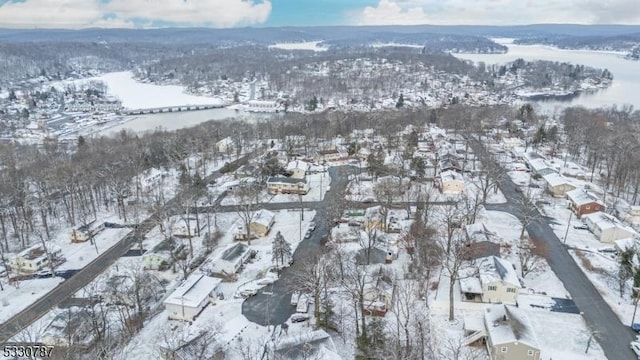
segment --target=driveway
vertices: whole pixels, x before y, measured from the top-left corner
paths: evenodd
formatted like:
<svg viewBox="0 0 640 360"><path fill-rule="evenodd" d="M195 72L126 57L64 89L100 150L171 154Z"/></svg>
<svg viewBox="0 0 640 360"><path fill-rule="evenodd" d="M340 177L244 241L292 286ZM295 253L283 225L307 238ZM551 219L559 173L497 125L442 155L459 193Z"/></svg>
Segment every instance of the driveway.
<svg viewBox="0 0 640 360"><path fill-rule="evenodd" d="M315 202L316 215L313 220L316 224L316 228L313 232L311 237L303 240L298 246L293 256L294 262L291 266L282 270L279 279L271 285L265 287L256 295L245 300L242 307L242 312L248 320L263 325L283 324L296 311L295 306L290 305L291 295L291 282L292 274L300 268L307 257L319 248L322 237L328 233L327 205L341 200L343 192L349 182L348 176L356 171L356 168L349 166L331 167L328 172L331 177L331 190L325 194L325 198L320 202ZM299 203L285 203L273 205L288 205L288 208L299 208Z"/></svg>

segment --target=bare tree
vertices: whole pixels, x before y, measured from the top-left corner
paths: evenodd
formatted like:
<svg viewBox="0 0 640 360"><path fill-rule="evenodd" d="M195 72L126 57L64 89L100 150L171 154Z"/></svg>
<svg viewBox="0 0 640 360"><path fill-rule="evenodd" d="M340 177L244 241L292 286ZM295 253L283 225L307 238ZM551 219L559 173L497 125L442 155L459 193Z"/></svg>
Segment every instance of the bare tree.
<svg viewBox="0 0 640 360"><path fill-rule="evenodd" d="M237 207L237 213L244 225L245 237L249 245L251 242L251 224L257 214L260 201L260 197L262 190L258 184L244 184L239 186L235 189L234 194L238 202Z"/></svg>
<svg viewBox="0 0 640 360"><path fill-rule="evenodd" d="M544 257L548 249L545 243L540 241L536 242L531 241L527 236L519 242L517 251L519 263L520 265L521 275L523 279L529 274L538 270L544 265Z"/></svg>

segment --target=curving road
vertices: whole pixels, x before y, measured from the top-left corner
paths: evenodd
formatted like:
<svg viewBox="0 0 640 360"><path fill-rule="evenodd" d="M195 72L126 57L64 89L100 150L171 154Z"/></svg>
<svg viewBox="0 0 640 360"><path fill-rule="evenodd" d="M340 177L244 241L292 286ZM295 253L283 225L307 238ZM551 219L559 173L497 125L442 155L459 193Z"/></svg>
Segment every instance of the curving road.
<svg viewBox="0 0 640 360"><path fill-rule="evenodd" d="M627 360L638 359L629 346L630 342L635 339L635 334L629 327L622 324L617 316L611 309L591 282L578 266L563 244L535 207L530 210L537 213L539 220L533 221L526 229L534 241L542 241L548 248L545 257L552 270L561 281L582 313L588 326L595 335L607 358L611 360ZM504 211L521 218L522 214L517 204L522 203L524 194L515 190L516 186L504 170L504 172L499 186L507 200L506 204L485 205L486 210ZM488 155L483 145L473 139L470 143L474 151L479 157L481 161L493 161Z"/></svg>

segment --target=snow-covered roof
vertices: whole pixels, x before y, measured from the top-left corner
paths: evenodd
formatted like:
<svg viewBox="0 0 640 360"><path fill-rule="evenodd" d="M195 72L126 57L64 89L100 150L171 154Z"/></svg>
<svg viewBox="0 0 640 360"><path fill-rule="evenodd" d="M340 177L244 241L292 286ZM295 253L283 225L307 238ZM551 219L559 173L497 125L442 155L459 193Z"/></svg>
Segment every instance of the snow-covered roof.
<svg viewBox="0 0 640 360"><path fill-rule="evenodd" d="M442 182L443 183L450 181L456 181L463 182L463 176L458 173L454 171L445 171L439 174Z"/></svg>
<svg viewBox="0 0 640 360"><path fill-rule="evenodd" d="M282 338L275 346L275 352L278 359L300 359L306 356L315 359L327 359L326 355L330 355L335 354L335 345L330 335L323 330L315 330L307 333L295 336L290 336ZM340 356L336 357L330 357L330 359L340 360Z"/></svg>
<svg viewBox="0 0 640 360"><path fill-rule="evenodd" d="M481 294L483 293L482 288L482 286L479 278L472 276L468 276L470 277L464 277L460 279L460 287L462 292L465 293L477 294Z"/></svg>
<svg viewBox="0 0 640 360"><path fill-rule="evenodd" d="M286 169L289 170L300 169L306 171L309 169L310 165L309 163L301 160L293 160L288 163Z"/></svg>
<svg viewBox="0 0 640 360"><path fill-rule="evenodd" d="M209 277L203 274L195 275L190 277L171 294L164 302L166 304L170 304L191 307L199 307L202 303L216 288L221 283L220 279Z"/></svg>
<svg viewBox="0 0 640 360"><path fill-rule="evenodd" d="M477 259L479 275L481 283L490 283L498 281L506 282L520 288L521 286L516 272L512 264L508 261L495 256L489 256L489 257Z"/></svg>
<svg viewBox="0 0 640 360"><path fill-rule="evenodd" d="M274 221L275 215L274 213L270 211L265 209L261 209L255 216L252 222L258 224L262 225L266 227L270 227L273 221Z"/></svg>
<svg viewBox="0 0 640 360"><path fill-rule="evenodd" d="M624 238L626 239L622 239L614 241L616 247L621 250L625 251L629 249L637 249L639 244L637 239L633 238Z"/></svg>
<svg viewBox="0 0 640 360"><path fill-rule="evenodd" d="M245 244L241 243L236 243L227 247L220 256L219 260L230 262L233 262L240 258L241 256L249 250L249 246Z"/></svg>
<svg viewBox="0 0 640 360"><path fill-rule="evenodd" d="M585 221L588 221L601 230L605 230L614 228L618 228L628 232L630 237L637 234L633 229L623 224L620 220L613 216L600 211L582 216Z"/></svg>
<svg viewBox="0 0 640 360"><path fill-rule="evenodd" d="M536 334L528 317L522 310L515 306L505 305L500 305L489 306L485 310L485 323L487 331L493 345L509 344L517 341L535 348L539 348Z"/></svg>
<svg viewBox="0 0 640 360"><path fill-rule="evenodd" d="M604 203L593 193L589 192L585 189L577 189L566 192L567 198L578 206L580 206L594 202L604 206Z"/></svg>
<svg viewBox="0 0 640 360"><path fill-rule="evenodd" d="M572 182L560 175L556 173L549 173L551 174L544 175L543 178L547 183L549 186L554 187L563 185L567 184L572 186L575 188L576 186L572 184Z"/></svg>

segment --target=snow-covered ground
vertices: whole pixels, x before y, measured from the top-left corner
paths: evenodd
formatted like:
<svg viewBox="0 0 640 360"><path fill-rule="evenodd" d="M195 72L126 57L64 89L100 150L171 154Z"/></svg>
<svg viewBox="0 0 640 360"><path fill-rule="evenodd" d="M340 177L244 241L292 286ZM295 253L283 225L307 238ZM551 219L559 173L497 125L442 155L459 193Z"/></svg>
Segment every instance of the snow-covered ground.
<svg viewBox="0 0 640 360"><path fill-rule="evenodd" d="M30 305L44 294L53 289L64 279L55 277L54 278L38 279L34 279L20 282L14 285L3 284L4 290L0 294L0 321L4 322Z"/></svg>
<svg viewBox="0 0 640 360"><path fill-rule="evenodd" d="M308 42L282 43L277 43L269 46L269 48L273 48L285 50L304 50L321 51L325 51L329 48L324 46L319 45L324 41L310 41Z"/></svg>

